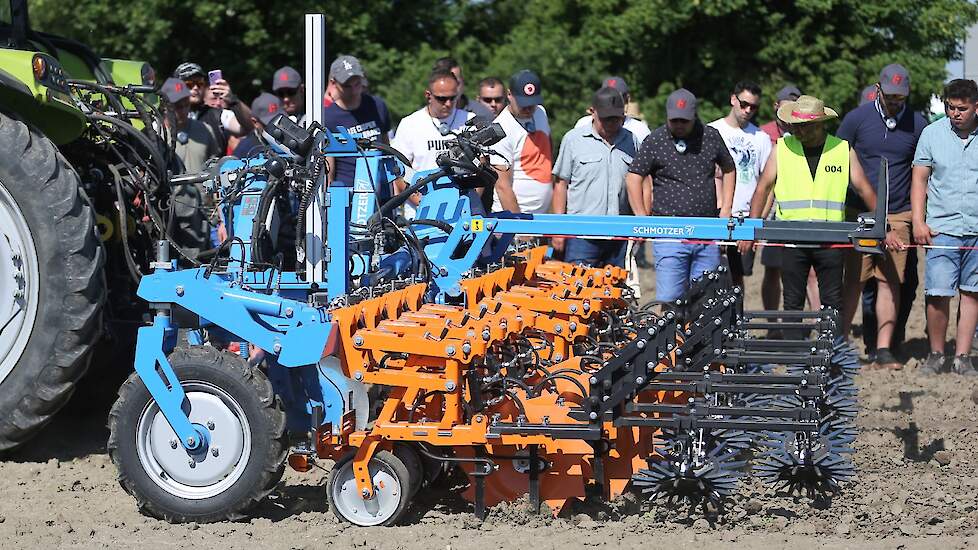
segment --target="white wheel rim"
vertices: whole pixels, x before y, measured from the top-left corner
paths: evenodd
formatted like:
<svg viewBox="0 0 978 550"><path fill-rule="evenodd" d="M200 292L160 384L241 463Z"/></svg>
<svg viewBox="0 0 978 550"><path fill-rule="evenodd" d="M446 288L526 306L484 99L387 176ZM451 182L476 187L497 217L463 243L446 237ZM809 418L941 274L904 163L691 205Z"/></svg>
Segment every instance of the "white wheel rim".
<svg viewBox="0 0 978 550"><path fill-rule="evenodd" d="M0 384L7 378L19 361L26 347L36 319L39 299L39 267L36 248L28 224L16 202L0 181Z"/></svg>
<svg viewBox="0 0 978 550"><path fill-rule="evenodd" d="M374 526L379 525L390 519L397 511L403 491L407 490L395 472L385 463L375 459L370 461L368 466L373 484L374 497L370 499L363 499L358 490L353 470L353 460L346 462L334 475L334 479L330 486L330 501L340 514L352 523L359 526Z"/></svg>
<svg viewBox="0 0 978 550"><path fill-rule="evenodd" d="M226 491L238 481L247 466L250 457L252 436L250 426L241 406L222 389L208 382L190 380L182 382L190 407L189 419L192 424L203 426L208 432L209 442L194 453L188 453L179 443L175 433L166 421L156 402L152 400L147 404L139 418L136 431L136 447L141 466L150 478L168 493L183 498L197 500L214 497Z"/></svg>

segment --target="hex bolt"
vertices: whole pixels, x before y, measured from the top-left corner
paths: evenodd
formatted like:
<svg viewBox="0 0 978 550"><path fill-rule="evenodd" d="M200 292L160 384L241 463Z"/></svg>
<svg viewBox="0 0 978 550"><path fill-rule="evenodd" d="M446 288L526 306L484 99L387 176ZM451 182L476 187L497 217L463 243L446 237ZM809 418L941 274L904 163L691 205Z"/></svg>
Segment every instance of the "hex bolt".
<svg viewBox="0 0 978 550"><path fill-rule="evenodd" d="M196 439L192 436L188 436L186 440L186 443L187 447L193 447L196 443Z"/></svg>
<svg viewBox="0 0 978 550"><path fill-rule="evenodd" d="M446 354L450 357L455 355L456 351L455 347L450 345L446 347Z"/></svg>
<svg viewBox="0 0 978 550"><path fill-rule="evenodd" d="M646 341L644 340L639 340L636 344L636 345L640 350L645 348L646 346Z"/></svg>
<svg viewBox="0 0 978 550"><path fill-rule="evenodd" d="M446 276L448 275L448 271L446 267L440 267L439 270L439 274L442 276Z"/></svg>
<svg viewBox="0 0 978 550"><path fill-rule="evenodd" d="M576 313L578 310L578 308L576 304L571 304L569 307L569 311L572 313Z"/></svg>
<svg viewBox="0 0 978 550"><path fill-rule="evenodd" d="M182 296L185 294L185 290L183 286L178 284L175 288L176 295L178 296Z"/></svg>
<svg viewBox="0 0 978 550"><path fill-rule="evenodd" d="M466 223L463 224L463 230L468 231L470 227L470 224L466 222Z"/></svg>
<svg viewBox="0 0 978 550"><path fill-rule="evenodd" d="M363 374L361 371L356 371L354 374L354 378L359 381L363 380L364 375Z"/></svg>
<svg viewBox="0 0 978 550"><path fill-rule="evenodd" d="M445 385L446 391L450 392L455 391L456 387L456 385L454 381L447 381Z"/></svg>
<svg viewBox="0 0 978 550"><path fill-rule="evenodd" d="M370 491L366 488L361 491L362 498L368 498L370 494Z"/></svg>
<svg viewBox="0 0 978 550"><path fill-rule="evenodd" d="M273 352L277 354L281 352L282 348L282 346L279 342L275 342L273 345Z"/></svg>
<svg viewBox="0 0 978 550"><path fill-rule="evenodd" d="M353 339L355 346L361 346L363 343L363 337L358 335L355 335Z"/></svg>
<svg viewBox="0 0 978 550"><path fill-rule="evenodd" d="M569 330L573 332L577 330L578 326L576 322L572 322L570 323L569 324Z"/></svg>
<svg viewBox="0 0 978 550"><path fill-rule="evenodd" d="M293 308L289 307L287 307L284 312L286 317L290 318L294 315L294 311Z"/></svg>
<svg viewBox="0 0 978 550"><path fill-rule="evenodd" d="M170 442L170 446L172 449L176 449L179 444L178 440L176 439L171 439Z"/></svg>
<svg viewBox="0 0 978 550"><path fill-rule="evenodd" d="M557 362L563 361L563 357L562 354L558 353L557 352L554 356L554 361Z"/></svg>
<svg viewBox="0 0 978 550"><path fill-rule="evenodd" d="M591 378L590 376L589 383L592 384L597 384L598 381L597 378L592 376Z"/></svg>
<svg viewBox="0 0 978 550"><path fill-rule="evenodd" d="M196 464L196 462L193 458L189 458L191 459L188 459L188 464L191 469L195 468Z"/></svg>
<svg viewBox="0 0 978 550"><path fill-rule="evenodd" d="M486 330L482 332L482 339L485 341L489 341L491 336L490 331Z"/></svg>
<svg viewBox="0 0 978 550"><path fill-rule="evenodd" d="M644 382L644 378L640 377L638 377L635 379L635 383L638 384L643 384Z"/></svg>
<svg viewBox="0 0 978 550"><path fill-rule="evenodd" d="M462 350L463 354L467 354L466 355L470 353L472 348L470 344L466 342L462 346Z"/></svg>
<svg viewBox="0 0 978 550"><path fill-rule="evenodd" d="M209 419L206 424L207 428L212 431L215 429L215 424L213 420L211 419Z"/></svg>
<svg viewBox="0 0 978 550"><path fill-rule="evenodd" d="M211 455L214 457L218 457L219 455L219 448L217 447L213 447L211 450Z"/></svg>
<svg viewBox="0 0 978 550"><path fill-rule="evenodd" d="M554 330L557 334L561 334L563 330L562 326L561 324L557 324L554 328Z"/></svg>
<svg viewBox="0 0 978 550"><path fill-rule="evenodd" d="M595 412L590 412L589 415L589 419L594 420L595 420L598 418L598 414Z"/></svg>

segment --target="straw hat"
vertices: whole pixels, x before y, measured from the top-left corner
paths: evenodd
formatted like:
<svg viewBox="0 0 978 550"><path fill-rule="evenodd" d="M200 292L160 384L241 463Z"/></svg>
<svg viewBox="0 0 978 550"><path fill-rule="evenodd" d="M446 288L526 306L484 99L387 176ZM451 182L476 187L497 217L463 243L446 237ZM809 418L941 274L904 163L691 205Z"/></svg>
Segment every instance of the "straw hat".
<svg viewBox="0 0 978 550"><path fill-rule="evenodd" d="M825 107L823 101L815 97L807 95L802 95L795 101L786 102L777 110L777 117L784 122L795 124L823 121L832 118L838 118L837 112L830 108Z"/></svg>

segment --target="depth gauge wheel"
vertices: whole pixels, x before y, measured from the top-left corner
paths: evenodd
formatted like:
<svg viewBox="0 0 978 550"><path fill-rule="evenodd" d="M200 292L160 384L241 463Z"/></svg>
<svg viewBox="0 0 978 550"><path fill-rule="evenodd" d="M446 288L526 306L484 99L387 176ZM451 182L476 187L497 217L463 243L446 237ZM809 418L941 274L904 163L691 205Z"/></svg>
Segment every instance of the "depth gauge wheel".
<svg viewBox="0 0 978 550"><path fill-rule="evenodd" d="M353 468L353 453L338 461L333 467L327 487L327 493L332 510L339 519L359 526L390 526L396 524L406 511L411 497L412 484L409 472L403 461L389 451L377 451L368 464L368 468L373 483L374 497L365 500L358 491Z"/></svg>
<svg viewBox="0 0 978 550"><path fill-rule="evenodd" d="M190 422L208 433L206 445L192 453L185 450L138 375L132 375L122 387L109 417L110 437L108 446L111 459L118 469L120 482L125 490L135 497L141 512L171 522L206 522L241 519L269 493L283 476L287 448L285 438L285 413L267 378L260 370L249 367L242 357L207 346L174 350L168 358L172 368L185 390Z"/></svg>

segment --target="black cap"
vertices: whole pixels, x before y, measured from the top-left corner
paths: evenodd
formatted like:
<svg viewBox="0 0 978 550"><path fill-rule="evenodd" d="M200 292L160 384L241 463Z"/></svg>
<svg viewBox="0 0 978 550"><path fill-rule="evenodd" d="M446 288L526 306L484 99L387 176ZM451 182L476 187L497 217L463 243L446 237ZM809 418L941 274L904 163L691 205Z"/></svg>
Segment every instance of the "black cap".
<svg viewBox="0 0 978 550"><path fill-rule="evenodd" d="M272 88L273 92L282 88L291 89L298 88L302 83L302 78L298 71L289 66L284 66L275 71L273 78Z"/></svg>
<svg viewBox="0 0 978 550"><path fill-rule="evenodd" d="M280 99L275 95L263 91L251 104L251 112L262 124L267 125L279 114L284 112L284 108Z"/></svg>
<svg viewBox="0 0 978 550"><path fill-rule="evenodd" d="M598 90L594 95L592 99L591 106L599 118L612 117L625 117L625 103L622 95L617 89L605 86Z"/></svg>
<svg viewBox="0 0 978 550"><path fill-rule="evenodd" d="M539 105L543 103L541 84L539 77L532 71L524 69L514 74L510 80L509 88L518 106L522 108Z"/></svg>
<svg viewBox="0 0 978 550"><path fill-rule="evenodd" d="M668 96L666 107L667 119L673 119L696 120L697 102L695 95L685 88L680 88Z"/></svg>
<svg viewBox="0 0 978 550"><path fill-rule="evenodd" d="M179 78L170 77L166 80L161 88L161 92L166 98L169 103L174 104L185 98L189 98L191 94L184 81Z"/></svg>

